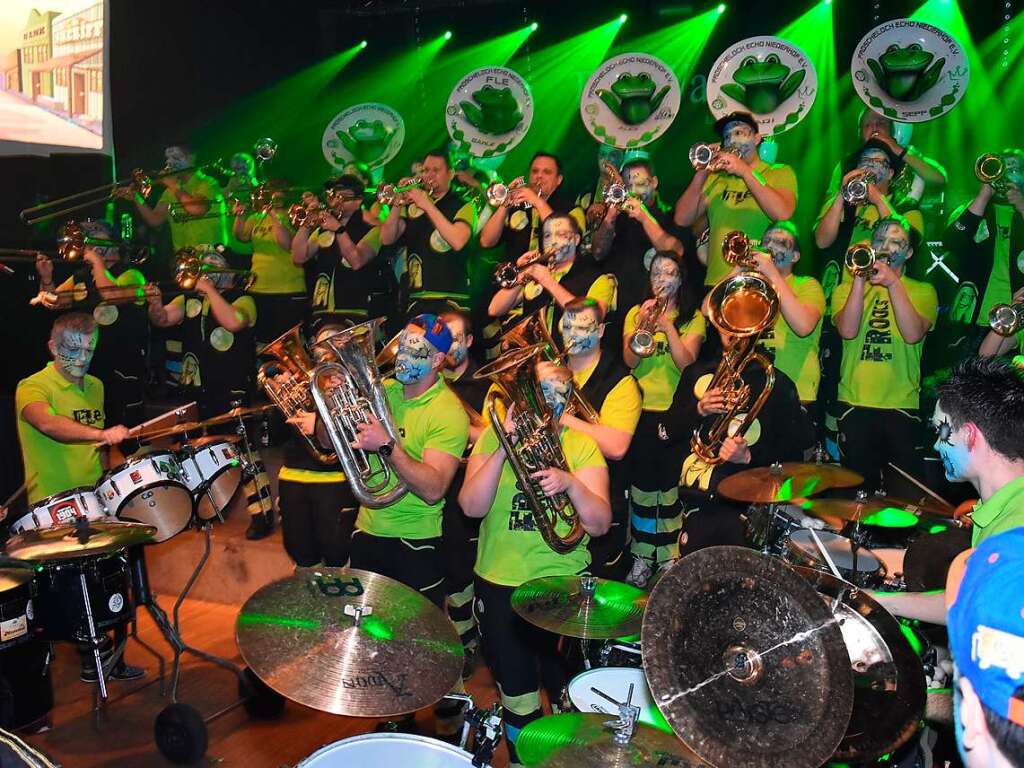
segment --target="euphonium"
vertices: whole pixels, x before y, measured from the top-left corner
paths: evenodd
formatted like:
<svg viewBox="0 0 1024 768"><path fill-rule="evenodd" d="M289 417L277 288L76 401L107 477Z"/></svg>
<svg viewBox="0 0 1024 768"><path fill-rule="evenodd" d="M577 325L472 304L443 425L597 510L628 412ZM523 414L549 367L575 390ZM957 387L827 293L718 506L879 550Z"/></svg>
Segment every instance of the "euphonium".
<svg viewBox="0 0 1024 768"><path fill-rule="evenodd" d="M394 470L387 458L376 453L354 449L351 444L357 436L359 424L368 423L371 416L380 421L391 438L397 442L398 438L374 356L374 339L383 318L377 318L331 335L313 346L329 350L333 358L320 364L313 370L310 388L314 404L355 496L363 506L378 508L390 505L408 491L407 487L397 475L393 478Z"/></svg>
<svg viewBox="0 0 1024 768"><path fill-rule="evenodd" d="M310 390L311 375L316 366L304 345L300 330L301 322L264 347L259 354L273 358L260 364L257 373L257 383L287 418L315 412ZM308 451L319 462L326 465L334 462L335 456L333 452L321 450L314 442L311 436L301 433L306 442Z"/></svg>
<svg viewBox="0 0 1024 768"><path fill-rule="evenodd" d="M773 361L756 348L759 336L774 323L779 311L778 295L769 280L756 272L746 271L723 279L713 289L708 300L709 318L722 334L733 337L733 344L723 351L722 359L707 389L721 389L726 405L726 412L716 415L710 426L702 426L695 430L691 443L692 451L707 464L714 465L723 462L719 455L723 442L730 436L743 436L766 402L774 386L775 372ZM765 382L764 387L752 403L750 387L742 379L744 371L754 362L764 368Z"/></svg>
<svg viewBox="0 0 1024 768"><path fill-rule="evenodd" d="M869 185L875 183L876 179L874 175L870 171L865 171L850 179L842 188L842 196L845 202L854 205L858 205L862 204L867 200Z"/></svg>
<svg viewBox="0 0 1024 768"><path fill-rule="evenodd" d="M532 475L536 472L553 467L568 471L568 466L559 439L559 429L544 398L535 374L536 361L543 355L542 344L512 349L478 370L473 376L478 379L490 379L495 385L485 399L484 410L531 509L537 529L548 546L558 554L566 554L577 547L585 534L578 515L566 493L547 496ZM504 423L509 407L513 407L513 430L511 434L505 432ZM560 522L570 528L566 534L558 534L557 527Z"/></svg>
<svg viewBox="0 0 1024 768"><path fill-rule="evenodd" d="M187 291L194 290L200 277L208 275L226 274L235 276L242 281L241 290L247 290L256 282L256 275L252 270L233 269L204 263L202 254L199 250L190 246L187 246L178 250L175 255L175 268L174 279L180 288Z"/></svg>
<svg viewBox="0 0 1024 768"><path fill-rule="evenodd" d="M402 197L404 193L411 189L418 188L425 189L429 195L433 196L433 190L431 186L426 185L421 177L415 177L411 179L403 179L397 185L393 184L382 184L378 189L376 195L377 200L380 204L391 206Z"/></svg>
<svg viewBox="0 0 1024 768"><path fill-rule="evenodd" d="M754 244L746 234L738 230L728 232L723 240L722 253L723 259L728 263L746 269L756 269L756 263L752 256Z"/></svg>
<svg viewBox="0 0 1024 768"><path fill-rule="evenodd" d="M1020 303L1013 304L997 304L992 307L989 313L989 327L997 334L1004 337L1009 337L1024 329L1024 304Z"/></svg>
<svg viewBox="0 0 1024 768"><path fill-rule="evenodd" d="M876 253L872 247L864 244L855 244L847 250L844 260L847 271L854 277L860 276L866 279L871 277L877 257Z"/></svg>
<svg viewBox="0 0 1024 768"><path fill-rule="evenodd" d="M630 349L637 357L646 358L654 354L656 347L655 336L659 319L667 307L667 299L663 297L658 297L650 312L646 313L641 317L629 342Z"/></svg>
<svg viewBox="0 0 1024 768"><path fill-rule="evenodd" d="M976 160L975 167L975 174L978 180L990 185L1001 191L1005 186L1005 164L1002 158L998 155L991 153L985 153Z"/></svg>

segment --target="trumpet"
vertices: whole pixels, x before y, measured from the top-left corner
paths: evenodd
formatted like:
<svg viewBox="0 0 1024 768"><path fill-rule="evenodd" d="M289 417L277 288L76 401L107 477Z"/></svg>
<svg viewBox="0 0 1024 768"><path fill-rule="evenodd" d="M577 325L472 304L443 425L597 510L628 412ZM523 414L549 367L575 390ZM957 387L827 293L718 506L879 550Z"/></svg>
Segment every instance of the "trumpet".
<svg viewBox="0 0 1024 768"><path fill-rule="evenodd" d="M62 197L22 210L19 215L23 222L30 226L41 222L60 217L73 212L105 203L114 198L120 189L129 189L145 198L149 196L152 190L154 177L140 168L135 168L127 178Z"/></svg>
<svg viewBox="0 0 1024 768"><path fill-rule="evenodd" d="M188 246L178 250L175 255L175 262L174 281L182 289L186 291L194 290L199 279L205 276L221 274L234 275L241 282L241 290L248 290L256 281L256 274L250 270L235 269L208 264L203 261L203 253L194 247Z"/></svg>
<svg viewBox="0 0 1024 768"><path fill-rule="evenodd" d="M292 227L297 228L303 227L314 228L321 225L325 216L328 211L322 204L311 208L299 203L290 206L288 210L288 215L289 221Z"/></svg>
<svg viewBox="0 0 1024 768"><path fill-rule="evenodd" d="M582 237L579 252L584 255L589 255L593 247L593 237L603 220L609 205L620 205L626 198L626 190L624 182L617 168L607 161L600 161L601 168L594 200L586 210L586 229ZM615 191L609 192L611 187L615 187Z"/></svg>
<svg viewBox="0 0 1024 768"><path fill-rule="evenodd" d="M255 157L260 163L264 163L274 159L278 146L276 142L271 138L265 137L257 140L253 146Z"/></svg>
<svg viewBox="0 0 1024 768"><path fill-rule="evenodd" d="M862 244L856 244L847 249L844 259L845 267L850 274L855 277L870 278L874 271L874 266L878 256L874 249L870 246Z"/></svg>
<svg viewBox="0 0 1024 768"><path fill-rule="evenodd" d="M989 325L992 331L1003 337L1009 337L1014 335L1024 328L1024 303L1008 304L1000 303L993 306L989 313Z"/></svg>
<svg viewBox="0 0 1024 768"><path fill-rule="evenodd" d="M407 180L403 179L397 185L393 184L383 184L377 189L376 198L381 205L386 205L391 206L402 199L404 193L412 189L425 189L430 196L433 196L433 189L431 185L426 185L421 177L416 177Z"/></svg>
<svg viewBox="0 0 1024 768"><path fill-rule="evenodd" d="M667 308L667 298L659 296L652 310L641 317L629 342L630 349L636 357L647 358L654 354L656 347L655 337L658 321Z"/></svg>
<svg viewBox="0 0 1024 768"><path fill-rule="evenodd" d="M753 258L754 247L755 243L743 231L736 230L728 232L723 240L722 253L723 259L728 263L749 270L756 269L756 262Z"/></svg>
<svg viewBox="0 0 1024 768"><path fill-rule="evenodd" d="M854 205L862 205L868 198L869 185L873 184L877 181L875 175L869 171L865 171L850 179L842 188L842 196L845 202Z"/></svg>
<svg viewBox="0 0 1024 768"><path fill-rule="evenodd" d="M978 180L991 186L999 192L1004 192L1007 185L1005 177L1005 164L1001 156L991 153L984 153L975 162L975 175Z"/></svg>
<svg viewBox="0 0 1024 768"><path fill-rule="evenodd" d="M526 203L518 203L514 201L514 191L526 185L525 178L520 176L507 184L499 181L490 184L485 191L485 196L487 201L490 206L496 209L503 206L528 208L533 207Z"/></svg>
<svg viewBox="0 0 1024 768"><path fill-rule="evenodd" d="M503 289L508 289L523 284L527 279L526 272L529 267L535 264L549 265L562 246L555 246L539 252L521 264L515 261L504 262L497 265L494 272L494 282Z"/></svg>
<svg viewBox="0 0 1024 768"><path fill-rule="evenodd" d="M695 170L703 170L707 169L712 165L724 154L735 154L730 148L704 143L696 143L689 149L688 156L691 164Z"/></svg>

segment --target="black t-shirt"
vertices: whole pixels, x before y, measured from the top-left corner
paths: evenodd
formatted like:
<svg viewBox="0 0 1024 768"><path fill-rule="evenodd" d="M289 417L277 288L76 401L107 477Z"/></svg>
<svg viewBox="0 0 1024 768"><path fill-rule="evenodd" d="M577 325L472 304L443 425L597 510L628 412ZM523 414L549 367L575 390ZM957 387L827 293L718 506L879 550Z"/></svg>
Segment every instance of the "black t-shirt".
<svg viewBox="0 0 1024 768"><path fill-rule="evenodd" d="M519 258L524 252L541 248L542 222L535 208L525 209L518 208L510 212L507 219L499 241L505 249L505 260L513 261ZM574 202L564 194L559 186L547 199L553 214L568 214L575 206Z"/></svg>
<svg viewBox="0 0 1024 768"><path fill-rule="evenodd" d="M371 303L371 297L386 292L394 280L389 280L387 260L379 254L359 270L354 270L342 257L336 242L325 248L320 248L313 262L312 310L317 311L366 311ZM373 228L365 219L361 208L353 214L343 229L354 244L358 244Z"/></svg>
<svg viewBox="0 0 1024 768"><path fill-rule="evenodd" d="M94 315L99 333L96 351L90 365L90 373L106 382L115 370L126 376L141 379L145 378L146 361L149 327L146 304L103 304L101 295L95 284L90 267L85 265L74 273L74 283L86 286L87 295L83 306L71 306L69 311L87 311ZM116 262L108 270L115 280L131 267Z"/></svg>
<svg viewBox="0 0 1024 768"><path fill-rule="evenodd" d="M469 297L468 246L457 253L438 232L425 212L413 205L408 205L403 213L406 224L402 240L406 251L406 270L410 299L449 298L465 303ZM473 230L476 216L474 205L450 190L445 195L434 203L439 210L450 222L463 221Z"/></svg>

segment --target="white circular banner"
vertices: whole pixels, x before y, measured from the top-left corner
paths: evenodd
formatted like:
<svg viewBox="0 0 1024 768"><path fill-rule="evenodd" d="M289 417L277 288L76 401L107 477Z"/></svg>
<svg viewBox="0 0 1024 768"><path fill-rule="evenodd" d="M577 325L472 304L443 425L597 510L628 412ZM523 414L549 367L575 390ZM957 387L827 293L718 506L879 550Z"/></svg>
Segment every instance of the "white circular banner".
<svg viewBox="0 0 1024 768"><path fill-rule="evenodd" d="M446 109L446 127L456 146L456 152L462 151L476 157L489 157L505 154L519 144L528 131L533 119L533 101L529 86L517 72L504 67L487 67L471 71L457 83L449 97Z"/></svg>
<svg viewBox="0 0 1024 768"><path fill-rule="evenodd" d="M644 146L659 138L673 122L679 110L680 98L680 86L675 74L663 61L647 54L637 53L625 53L608 60L589 78L581 96L580 115L586 128L597 141L614 147L626 149Z"/></svg>
<svg viewBox="0 0 1024 768"><path fill-rule="evenodd" d="M769 36L757 36L740 41L723 52L712 67L707 82L707 99L710 110L716 119L733 112L740 111L751 113L760 125L760 133L764 135L779 134L793 127L807 115L815 99L817 91L817 78L814 66L802 50L781 38Z"/></svg>
<svg viewBox="0 0 1024 768"><path fill-rule="evenodd" d="M364 163L371 168L381 167L394 158L401 148L405 137L404 121L397 111L387 105L379 103L362 103L350 107L338 114L328 124L322 137L322 150L325 158L330 165L340 170L350 162Z"/></svg>
<svg viewBox="0 0 1024 768"><path fill-rule="evenodd" d="M851 63L851 72L856 93L872 110L890 119L902 122L924 122L942 116L957 104L966 90L969 78L968 61L959 43L945 32L929 24L905 19L898 19L881 24L870 31L855 48Z"/></svg>

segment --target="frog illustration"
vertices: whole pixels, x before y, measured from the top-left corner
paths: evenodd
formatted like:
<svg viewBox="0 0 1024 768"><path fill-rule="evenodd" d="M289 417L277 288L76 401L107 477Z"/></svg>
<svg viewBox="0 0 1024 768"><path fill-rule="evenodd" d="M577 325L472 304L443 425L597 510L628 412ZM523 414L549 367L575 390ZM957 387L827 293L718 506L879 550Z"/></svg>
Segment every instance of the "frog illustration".
<svg viewBox="0 0 1024 768"><path fill-rule="evenodd" d="M628 71L622 73L610 87L610 90L598 89L597 95L618 119L629 125L637 125L648 119L660 106L670 89L670 85L665 85L655 94L656 85L649 73L644 72L634 75Z"/></svg>
<svg viewBox="0 0 1024 768"><path fill-rule="evenodd" d="M490 85L486 85L472 94L473 101L461 101L460 106L467 121L481 132L494 135L511 132L522 122L523 116L518 103L510 88L495 88Z"/></svg>
<svg viewBox="0 0 1024 768"><path fill-rule="evenodd" d="M746 106L754 113L763 114L772 112L795 92L804 80L806 73L802 68L792 73L789 67L781 62L777 54L770 54L760 61L754 56L749 56L744 59L733 75L733 83L722 84L721 91L734 100Z"/></svg>
<svg viewBox="0 0 1024 768"><path fill-rule="evenodd" d="M878 83L893 99L904 101L913 101L919 98L937 83L946 60L944 57L933 62L934 54L923 49L919 43L911 43L903 48L894 43L888 46L885 52L879 56L879 60L868 59L867 63Z"/></svg>
<svg viewBox="0 0 1024 768"><path fill-rule="evenodd" d="M345 131L337 131L336 135L346 149L356 161L371 164L380 158L388 149L394 132L394 128L385 126L381 120L368 121L363 118L355 122Z"/></svg>

